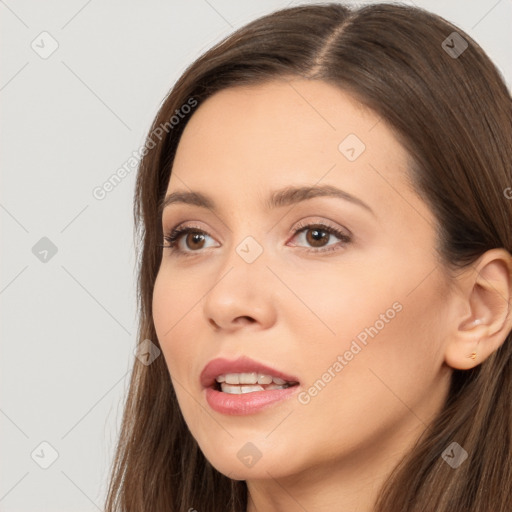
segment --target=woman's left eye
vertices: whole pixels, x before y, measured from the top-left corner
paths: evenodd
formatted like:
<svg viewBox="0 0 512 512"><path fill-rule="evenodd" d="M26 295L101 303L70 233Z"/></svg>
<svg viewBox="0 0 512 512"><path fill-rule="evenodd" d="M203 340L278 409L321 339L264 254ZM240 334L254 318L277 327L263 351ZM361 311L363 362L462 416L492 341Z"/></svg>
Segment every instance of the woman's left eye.
<svg viewBox="0 0 512 512"><path fill-rule="evenodd" d="M298 235L303 235L307 243L312 245L314 248L321 247L318 249L306 249L310 252L326 252L338 250L352 241L352 237L348 232L344 232L337 228L320 223L315 224L310 224L296 229L294 238ZM333 236L337 237L341 242L341 243L319 247L322 243Z"/></svg>
<svg viewBox="0 0 512 512"><path fill-rule="evenodd" d="M293 232L293 239L298 235L304 234L307 243L314 247L305 249L309 252L318 253L334 251L338 250L352 241L352 236L335 227L320 223L316 223L297 227ZM164 240L170 245L161 245L161 247L169 249L177 255L184 255L188 256L200 251L197 250L184 250L180 246L181 239L184 238L186 246L193 249L195 244L195 249L204 249L204 242L206 237L211 237L207 232L197 227L186 226L174 228L169 234L164 236ZM324 242L332 237L333 236L339 239L342 243L331 245L323 246Z"/></svg>

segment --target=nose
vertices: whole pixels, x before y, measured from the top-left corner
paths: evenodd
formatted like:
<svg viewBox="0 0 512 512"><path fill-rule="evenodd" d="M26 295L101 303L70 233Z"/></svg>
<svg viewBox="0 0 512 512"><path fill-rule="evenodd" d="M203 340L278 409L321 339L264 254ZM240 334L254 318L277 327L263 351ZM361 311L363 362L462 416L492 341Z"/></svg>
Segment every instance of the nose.
<svg viewBox="0 0 512 512"><path fill-rule="evenodd" d="M234 249L211 284L210 289L206 294L203 304L203 311L207 322L216 330L235 331L244 327L253 326L264 329L271 327L276 317L276 304L274 292L276 284L272 279L273 275L266 265L266 259L263 254L251 263L247 263Z"/></svg>

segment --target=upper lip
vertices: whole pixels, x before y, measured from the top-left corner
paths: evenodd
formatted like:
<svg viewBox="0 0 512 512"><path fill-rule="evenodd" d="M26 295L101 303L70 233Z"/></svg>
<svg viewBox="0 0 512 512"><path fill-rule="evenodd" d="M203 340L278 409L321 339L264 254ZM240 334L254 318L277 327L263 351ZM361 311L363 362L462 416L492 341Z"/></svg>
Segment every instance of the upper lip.
<svg viewBox="0 0 512 512"><path fill-rule="evenodd" d="M244 356L242 356L237 359L232 361L222 358L217 358L210 361L204 368L201 373L200 378L201 385L205 388L213 387L216 382L216 378L220 375L231 373L242 373L255 372L280 378L289 382L299 383L299 379L274 368Z"/></svg>

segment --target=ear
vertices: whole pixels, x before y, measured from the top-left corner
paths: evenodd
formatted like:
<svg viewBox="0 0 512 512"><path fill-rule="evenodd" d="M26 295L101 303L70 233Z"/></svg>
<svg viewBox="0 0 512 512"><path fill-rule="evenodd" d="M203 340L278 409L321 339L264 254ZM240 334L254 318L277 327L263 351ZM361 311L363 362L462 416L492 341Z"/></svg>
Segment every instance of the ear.
<svg viewBox="0 0 512 512"><path fill-rule="evenodd" d="M457 302L453 310L457 311L450 320L452 327L447 336L445 348L445 363L455 369L469 369L483 362L503 344L512 329L512 257L509 252L504 249L492 249L483 254L477 261L462 272L457 278L457 287L460 292L454 300Z"/></svg>

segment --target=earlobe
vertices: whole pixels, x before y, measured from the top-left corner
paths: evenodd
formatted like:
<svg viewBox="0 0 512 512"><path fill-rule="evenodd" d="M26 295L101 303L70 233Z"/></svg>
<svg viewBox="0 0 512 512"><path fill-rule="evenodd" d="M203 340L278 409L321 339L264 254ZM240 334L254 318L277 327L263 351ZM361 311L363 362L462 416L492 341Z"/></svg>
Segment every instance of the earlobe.
<svg viewBox="0 0 512 512"><path fill-rule="evenodd" d="M503 344L512 329L512 256L505 249L492 249L483 254L464 274L459 281L458 285L462 293L458 299L463 301L463 307L458 309L466 313L454 317L452 333L448 333L446 341L445 360L446 364L455 369L469 369L483 362Z"/></svg>

